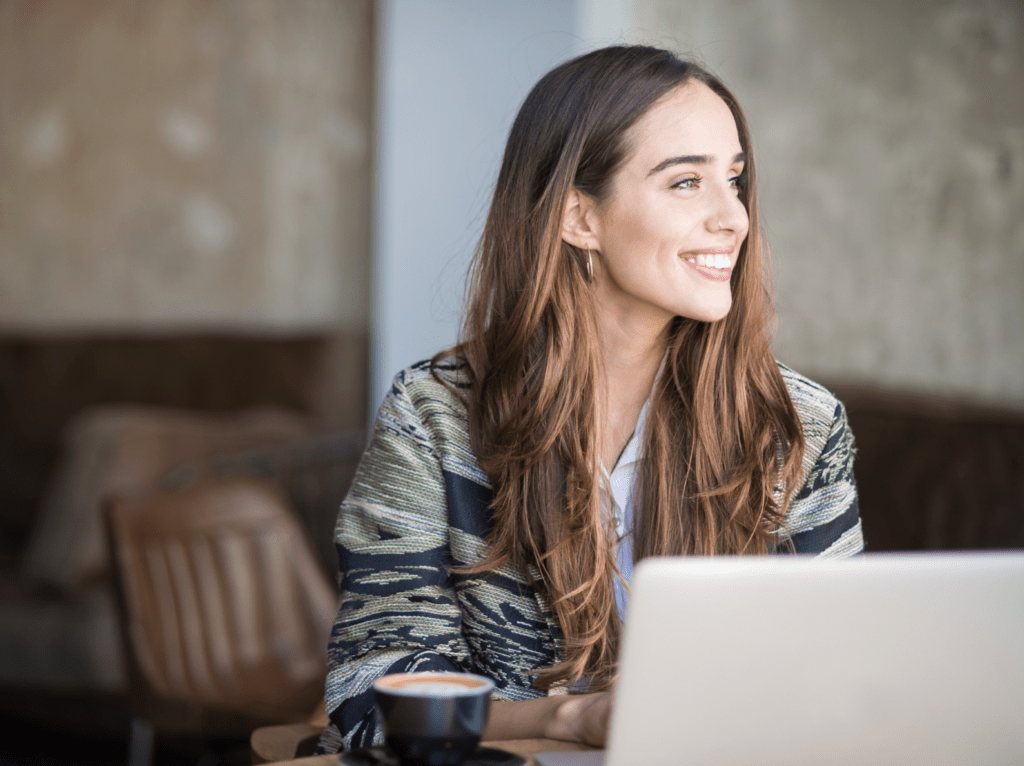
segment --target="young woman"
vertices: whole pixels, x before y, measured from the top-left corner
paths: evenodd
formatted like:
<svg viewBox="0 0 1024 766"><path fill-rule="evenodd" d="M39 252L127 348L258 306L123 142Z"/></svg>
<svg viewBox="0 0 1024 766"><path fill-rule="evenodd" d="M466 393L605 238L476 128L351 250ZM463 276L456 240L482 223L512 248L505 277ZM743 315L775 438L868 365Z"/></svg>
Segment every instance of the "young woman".
<svg viewBox="0 0 1024 766"><path fill-rule="evenodd" d="M326 704L332 720L320 748L359 747L381 740L373 710L372 681L387 672L467 670L494 678L498 687L485 739L549 737L603 744L633 562L649 556L800 552L842 557L863 549L852 468L852 441L842 405L826 390L774 361L768 330L772 317L767 247L760 227L751 141L745 119L730 91L706 70L654 48L625 46L597 50L558 67L533 87L512 128L475 266L462 343L399 374L380 409L374 432L336 526L343 598L330 643Z"/></svg>

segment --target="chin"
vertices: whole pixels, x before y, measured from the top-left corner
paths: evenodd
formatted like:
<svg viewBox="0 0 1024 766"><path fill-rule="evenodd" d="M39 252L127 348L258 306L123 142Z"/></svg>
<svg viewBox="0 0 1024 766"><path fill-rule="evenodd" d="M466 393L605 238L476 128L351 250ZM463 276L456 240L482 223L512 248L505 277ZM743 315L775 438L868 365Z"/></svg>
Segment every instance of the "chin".
<svg viewBox="0 0 1024 766"><path fill-rule="evenodd" d="M727 304L702 307L696 310L692 307L687 311L681 313L678 315L700 322L713 323L724 319L728 314L731 308L731 300Z"/></svg>

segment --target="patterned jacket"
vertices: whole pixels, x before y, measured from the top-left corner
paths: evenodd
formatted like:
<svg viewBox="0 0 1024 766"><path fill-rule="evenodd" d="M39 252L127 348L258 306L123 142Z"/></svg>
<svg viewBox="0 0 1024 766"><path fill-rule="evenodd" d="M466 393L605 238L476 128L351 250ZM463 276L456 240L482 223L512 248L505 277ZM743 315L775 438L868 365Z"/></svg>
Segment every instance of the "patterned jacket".
<svg viewBox="0 0 1024 766"><path fill-rule="evenodd" d="M427 361L399 373L379 410L373 434L339 515L335 533L342 599L329 643L326 705L332 722L319 743L321 753L366 746L382 741L374 710L371 684L385 673L413 671L472 671L496 680L495 699L520 700L540 696L528 671L553 664L562 652L561 630L548 605L523 574L510 566L488 576L451 574L450 566L478 561L484 554L489 522L490 486L470 447L466 410L457 397L433 378ZM846 557L864 549L853 472L853 441L843 406L826 390L783 365L779 366L806 433L805 484L795 495L786 518L795 552ZM458 366L452 361L439 366L439 375L459 386Z"/></svg>

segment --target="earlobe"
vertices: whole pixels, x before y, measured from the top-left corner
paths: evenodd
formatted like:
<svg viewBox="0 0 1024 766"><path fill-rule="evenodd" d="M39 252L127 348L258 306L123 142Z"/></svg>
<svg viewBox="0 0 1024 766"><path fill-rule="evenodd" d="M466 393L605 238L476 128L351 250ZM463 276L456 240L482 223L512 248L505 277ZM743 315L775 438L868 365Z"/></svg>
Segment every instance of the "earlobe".
<svg viewBox="0 0 1024 766"><path fill-rule="evenodd" d="M576 189L572 189L568 196L562 219L561 236L564 241L582 250L599 249L599 244L588 215L591 207L590 200L583 194Z"/></svg>

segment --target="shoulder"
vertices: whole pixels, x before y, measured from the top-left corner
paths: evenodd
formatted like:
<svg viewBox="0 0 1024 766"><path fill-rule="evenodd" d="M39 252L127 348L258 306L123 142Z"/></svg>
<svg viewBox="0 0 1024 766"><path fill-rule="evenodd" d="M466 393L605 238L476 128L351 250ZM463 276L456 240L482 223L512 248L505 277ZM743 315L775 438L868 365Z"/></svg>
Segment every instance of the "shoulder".
<svg viewBox="0 0 1024 766"><path fill-rule="evenodd" d="M403 370L396 375L378 413L377 432L385 432L391 439L412 440L424 451L439 459L445 471L468 478L479 484L487 485L487 481L476 460L471 447L466 399L470 394L468 368L459 357L449 356L441 359L432 367L431 360L421 361Z"/></svg>
<svg viewBox="0 0 1024 766"><path fill-rule="evenodd" d="M459 402L459 394L467 395L469 391L469 383L466 365L457 357L450 356L440 359L433 367L430 359L420 361L399 372L393 380L389 396L409 399L422 404L428 404L432 401L448 404L453 400Z"/></svg>
<svg viewBox="0 0 1024 766"><path fill-rule="evenodd" d="M842 409L842 405L835 395L826 388L782 363L777 361L778 367L805 431L814 431L822 429L830 430L838 411Z"/></svg>
<svg viewBox="0 0 1024 766"><path fill-rule="evenodd" d="M852 436L843 404L828 389L777 361L778 367L800 420L806 442L804 465L805 472L809 471L823 457L833 453L838 458L853 451Z"/></svg>
<svg viewBox="0 0 1024 766"><path fill-rule="evenodd" d="M468 395L469 385L464 366L456 357L446 357L432 368L430 360L423 360L399 372L395 377L381 407L381 415L392 409L412 419L425 422L440 415L442 420L449 419L464 421L466 417L466 407L461 397Z"/></svg>

